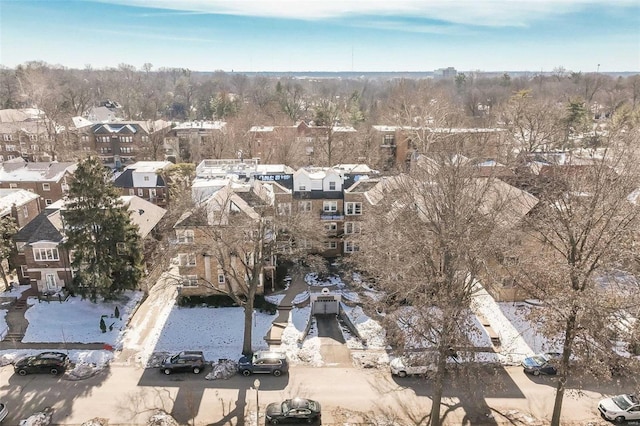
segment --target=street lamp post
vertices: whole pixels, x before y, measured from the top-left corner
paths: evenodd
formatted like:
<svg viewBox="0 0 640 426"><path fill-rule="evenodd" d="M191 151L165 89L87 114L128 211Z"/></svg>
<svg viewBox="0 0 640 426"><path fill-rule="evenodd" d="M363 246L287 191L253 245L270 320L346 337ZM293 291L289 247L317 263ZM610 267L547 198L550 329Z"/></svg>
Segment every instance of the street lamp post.
<svg viewBox="0 0 640 426"><path fill-rule="evenodd" d="M260 384L261 384L259 379L255 379L253 384L256 391L256 425L258 426L260 422L259 421L259 390Z"/></svg>

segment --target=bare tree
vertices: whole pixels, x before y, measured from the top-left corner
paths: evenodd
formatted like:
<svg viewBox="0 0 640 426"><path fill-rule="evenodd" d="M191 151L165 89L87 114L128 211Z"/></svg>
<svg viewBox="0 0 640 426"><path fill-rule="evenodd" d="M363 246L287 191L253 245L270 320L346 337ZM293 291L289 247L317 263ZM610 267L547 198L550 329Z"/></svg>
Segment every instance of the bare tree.
<svg viewBox="0 0 640 426"><path fill-rule="evenodd" d="M607 278L615 271L628 271L633 267L637 253L635 240L638 230L640 211L630 195L640 185L636 154L624 140L610 141L611 147L593 153L587 164L575 160L566 165L553 167L547 175L548 179L540 192L541 203L535 214L531 215L522 227L518 245L509 247L509 254L516 257L517 283L529 296L544 301L545 307L543 332L550 338L558 340L562 347L562 357L559 364L556 395L551 424L559 426L567 380L571 377L577 378L581 364L588 363L593 374L610 377L609 365L616 359L610 332L617 327L617 317L624 313L638 315L637 285L624 284Z"/></svg>
<svg viewBox="0 0 640 426"><path fill-rule="evenodd" d="M388 294L383 308L394 324L388 324L391 330L399 328L405 332L389 334L401 352L417 351L425 363L433 363L435 367L430 424L434 426L441 424L440 409L449 357L453 355L453 349L471 347L470 336L465 330L471 329L470 303L476 291L476 279L481 272L491 244L492 234L498 225L504 200L496 193L493 178L474 178L473 168L459 161L459 157L442 154L421 160L411 175L401 175L381 182L371 199L378 200L374 205L362 207L368 209L357 244L360 250L353 258L356 267L375 277L377 284ZM458 356L472 356L461 352Z"/></svg>

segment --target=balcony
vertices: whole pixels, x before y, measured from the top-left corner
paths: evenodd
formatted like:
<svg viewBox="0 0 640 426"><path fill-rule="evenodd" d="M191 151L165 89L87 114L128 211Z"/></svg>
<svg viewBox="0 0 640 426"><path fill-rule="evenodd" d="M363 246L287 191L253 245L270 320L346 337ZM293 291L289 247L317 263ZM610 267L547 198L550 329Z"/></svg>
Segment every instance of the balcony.
<svg viewBox="0 0 640 426"><path fill-rule="evenodd" d="M320 219L323 220L334 220L332 221L344 220L344 212L336 211L325 211L321 210L320 213Z"/></svg>

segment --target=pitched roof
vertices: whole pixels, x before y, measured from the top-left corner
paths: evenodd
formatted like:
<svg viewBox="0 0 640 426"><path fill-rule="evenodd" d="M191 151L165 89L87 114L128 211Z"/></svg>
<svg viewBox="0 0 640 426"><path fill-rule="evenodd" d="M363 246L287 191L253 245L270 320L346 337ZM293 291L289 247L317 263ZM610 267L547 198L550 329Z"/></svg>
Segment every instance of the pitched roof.
<svg viewBox="0 0 640 426"><path fill-rule="evenodd" d="M25 121L29 119L29 115L22 111L14 109L2 109L0 112L0 123L15 122L21 122Z"/></svg>
<svg viewBox="0 0 640 426"><path fill-rule="evenodd" d="M133 169L126 169L114 179L114 186L124 188L133 188Z"/></svg>
<svg viewBox="0 0 640 426"><path fill-rule="evenodd" d="M11 207L15 205L19 207L24 205L31 201L39 198L39 196L33 192L22 189L0 189L0 218L11 213Z"/></svg>
<svg viewBox="0 0 640 426"><path fill-rule="evenodd" d="M76 172L77 164L73 162L5 162L0 164L0 182L5 181L42 182L42 181L57 182L62 178L67 171L71 173Z"/></svg>
<svg viewBox="0 0 640 426"><path fill-rule="evenodd" d="M40 241L50 241L58 243L64 239L61 231L62 227L59 210L47 209L43 211L14 235L13 239L17 241L29 243L29 244Z"/></svg>
<svg viewBox="0 0 640 426"><path fill-rule="evenodd" d="M137 196L121 196L120 198L127 209L132 222L139 226L139 233L142 238L146 237L160 221L166 213L166 210Z"/></svg>

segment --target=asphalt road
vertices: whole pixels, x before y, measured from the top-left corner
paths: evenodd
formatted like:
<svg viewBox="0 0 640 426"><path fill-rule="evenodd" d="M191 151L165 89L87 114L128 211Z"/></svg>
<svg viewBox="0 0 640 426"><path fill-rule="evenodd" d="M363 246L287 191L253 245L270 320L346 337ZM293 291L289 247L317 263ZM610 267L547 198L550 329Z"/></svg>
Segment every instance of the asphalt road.
<svg viewBox="0 0 640 426"><path fill-rule="evenodd" d="M3 425L14 425L21 419L48 406L55 408L53 420L55 424L78 425L94 417L109 418L109 425L143 425L156 408L162 408L173 415L181 424L204 425L232 425L255 424L256 393L252 386L256 377L260 379L259 401L261 417L268 403L295 396L309 397L321 401L323 409L323 425L384 424L412 425L425 424L430 407L431 390L428 380L421 378L393 378L387 371L336 366L319 368L292 366L290 374L278 378L264 375L249 377L236 376L228 380L206 381L203 374L195 375L187 373L164 376L157 370L124 365L115 365L88 380L75 381L43 375L21 377L13 374L11 366L0 368L0 399L8 405L10 414ZM487 371L463 376L459 385L447 387L442 413L447 425L501 425L518 418L518 413L535 413L542 422L522 423L527 425L545 424L550 417L553 404L555 379L551 377L533 377L524 374L519 367L509 367L495 372ZM624 384L609 383L586 384L584 393L579 396L570 394L565 397L563 425L607 424L598 417L596 406L603 393L619 393L627 390Z"/></svg>

